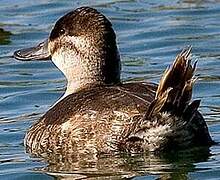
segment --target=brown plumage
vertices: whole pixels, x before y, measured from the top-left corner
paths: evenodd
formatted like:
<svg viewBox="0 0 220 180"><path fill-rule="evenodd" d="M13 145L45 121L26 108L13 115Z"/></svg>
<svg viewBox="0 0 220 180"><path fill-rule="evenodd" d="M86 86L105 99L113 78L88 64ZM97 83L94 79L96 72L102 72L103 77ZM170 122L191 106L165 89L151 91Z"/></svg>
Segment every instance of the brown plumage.
<svg viewBox="0 0 220 180"><path fill-rule="evenodd" d="M200 101L194 101L190 104L191 98L193 81L193 73L195 69L195 64L192 68L189 58L191 47L178 55L171 68L165 71L158 87L154 84L136 83L121 84L116 86L97 86L82 90L66 97L47 112L28 132L26 136L26 146L28 151L34 154L42 154L43 152L60 154L83 153L108 153L121 151L132 152L161 151L169 149L175 149L184 148L188 146L203 145L208 145L212 143L205 121L197 110Z"/></svg>
<svg viewBox="0 0 220 180"><path fill-rule="evenodd" d="M97 11L91 8L83 7L69 13L58 20L50 35L48 42L48 48L42 45L49 52L44 52L45 57L51 56L53 61L66 77L68 82L66 94L37 122L28 130L25 140L25 144L28 152L36 155L45 156L49 154L57 154L66 157L75 154L91 154L96 155L101 153L130 152L156 152L165 151L169 149L179 149L194 146L207 146L213 143L202 115L198 111L200 100L192 101L192 89L195 81L194 74L196 63L192 66L190 58L191 52L191 47L185 49L177 56L172 66L166 70L160 81L159 85L151 83L120 83L120 59L117 48L115 38L115 34L110 23L106 17ZM15 51L15 57L20 59L27 60L30 55L31 47L27 50ZM35 59L40 50L34 50ZM24 56L28 53L28 57Z"/></svg>

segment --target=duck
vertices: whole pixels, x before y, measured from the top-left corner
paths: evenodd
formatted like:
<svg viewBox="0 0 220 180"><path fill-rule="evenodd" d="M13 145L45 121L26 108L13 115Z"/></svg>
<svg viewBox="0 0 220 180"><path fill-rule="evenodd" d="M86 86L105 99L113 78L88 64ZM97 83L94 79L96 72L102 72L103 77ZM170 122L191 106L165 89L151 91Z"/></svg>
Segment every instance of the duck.
<svg viewBox="0 0 220 180"><path fill-rule="evenodd" d="M214 142L210 136L206 122L198 109L200 105L200 100L192 100L192 94L193 86L196 80L195 76L196 62L193 65L191 55L192 47L190 46L183 49L176 57L172 65L166 69L161 78L159 84L151 82L128 82L122 83L120 78L121 68L121 62L116 40L116 35L111 23L104 15L95 9L90 7L80 7L68 13L59 19L55 24L50 34L48 39L34 47L21 49L14 52L14 57L19 60L25 61L34 60L46 60L50 59L63 74L66 78L67 82L66 90L63 96L36 122L28 129L24 139L25 148L28 153L39 156L43 154L63 155L80 154L90 154L117 153L121 152L132 153L153 153L202 146L211 146Z"/></svg>

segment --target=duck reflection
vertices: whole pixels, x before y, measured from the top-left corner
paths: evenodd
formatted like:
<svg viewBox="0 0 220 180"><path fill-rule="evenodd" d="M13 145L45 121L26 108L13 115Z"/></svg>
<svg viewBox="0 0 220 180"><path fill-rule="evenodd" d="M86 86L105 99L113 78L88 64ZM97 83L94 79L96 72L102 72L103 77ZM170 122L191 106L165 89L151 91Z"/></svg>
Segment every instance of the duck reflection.
<svg viewBox="0 0 220 180"><path fill-rule="evenodd" d="M38 170L43 172L59 179L82 179L86 178L91 179L95 179L99 178L103 179L108 178L108 179L127 178L132 178L138 176L151 176L156 179L160 180L175 179L188 179L188 173L198 170L196 166L196 163L207 161L210 156L210 151L208 147L203 147L201 148L196 148L188 150L159 154L121 154L111 155L103 154L98 156L93 156L87 155L81 156L73 155L68 157L64 157L59 155L51 155L46 158L48 163L47 167L42 168Z"/></svg>

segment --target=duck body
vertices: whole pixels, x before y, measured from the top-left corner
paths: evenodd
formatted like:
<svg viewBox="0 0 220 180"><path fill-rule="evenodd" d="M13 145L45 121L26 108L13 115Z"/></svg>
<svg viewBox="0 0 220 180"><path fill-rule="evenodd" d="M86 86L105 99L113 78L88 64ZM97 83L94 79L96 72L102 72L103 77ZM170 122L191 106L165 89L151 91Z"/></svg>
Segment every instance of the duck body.
<svg viewBox="0 0 220 180"><path fill-rule="evenodd" d="M59 150L66 153L76 152L85 153L103 152L107 153L119 150L120 141L127 136L126 134L136 121L143 117L146 110L150 102L152 101L155 94L156 85L152 84L132 83L127 84L123 84L116 86L101 86L84 89L76 93L74 93L66 97L47 112L28 132L26 138L26 146L30 152L37 153L45 150L49 150L52 152L60 153Z"/></svg>
<svg viewBox="0 0 220 180"><path fill-rule="evenodd" d="M192 101L192 89L195 81L194 72L197 64L191 65L191 47L183 50L176 58L172 66L165 71L158 85L151 83L136 82L134 83L121 83L120 78L120 58L116 43L116 37L110 21L103 15L93 8L83 7L70 12L58 20L50 34L49 39L35 47L16 51L14 54L15 58L22 60L35 60L52 58L53 63L62 71L67 80L67 89L63 97L38 121L28 130L25 139L25 145L28 152L35 155L52 154L68 155L77 154L92 154L122 152L128 152L132 153L143 152L158 152L173 149L180 149L195 146L211 146L213 142L209 134L206 123L202 116L198 111L200 100Z"/></svg>
<svg viewBox="0 0 220 180"><path fill-rule="evenodd" d="M194 116L189 124L187 119L182 119L166 111L157 114L157 117L147 120L146 113L150 105L154 100L156 93L157 85L152 83L135 83L128 83L115 86L101 86L84 89L76 93L69 95L59 102L53 107L35 124L28 130L25 140L27 151L35 155L42 155L42 153L62 154L66 156L73 154L91 154L110 153L127 152L132 153L165 151L175 149L182 149L187 147L202 146L209 146L212 142L205 121L198 111L188 116Z"/></svg>

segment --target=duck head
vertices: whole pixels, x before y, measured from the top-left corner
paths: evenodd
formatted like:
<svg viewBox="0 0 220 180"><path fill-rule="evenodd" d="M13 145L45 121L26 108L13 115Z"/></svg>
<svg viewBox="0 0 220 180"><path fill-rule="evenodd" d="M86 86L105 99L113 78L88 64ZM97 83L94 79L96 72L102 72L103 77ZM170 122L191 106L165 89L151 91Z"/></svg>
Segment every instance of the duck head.
<svg viewBox="0 0 220 180"><path fill-rule="evenodd" d="M86 7L82 7L68 13L59 19L52 30L48 39L35 47L19 50L14 53L14 58L25 61L30 60L45 60L51 58L53 62L63 73L67 79L67 86L66 95L70 94L88 86L107 84L115 84L120 82L120 59L116 42L116 36L111 23L106 17L93 8Z"/></svg>

